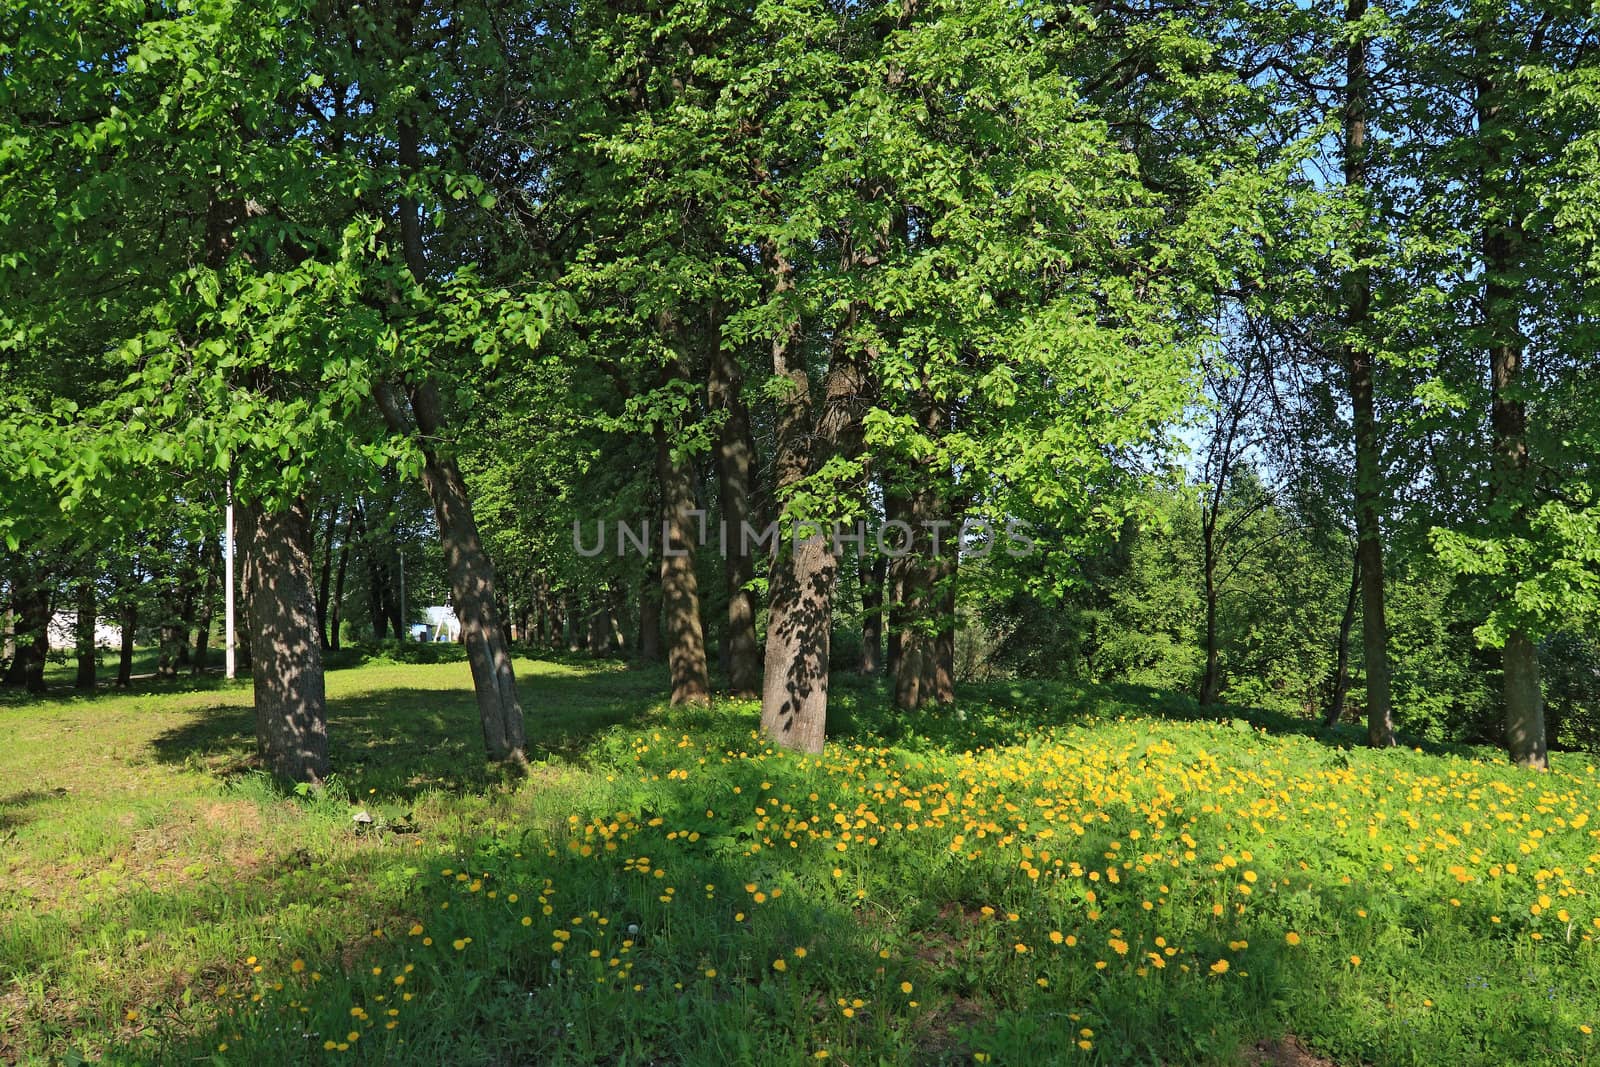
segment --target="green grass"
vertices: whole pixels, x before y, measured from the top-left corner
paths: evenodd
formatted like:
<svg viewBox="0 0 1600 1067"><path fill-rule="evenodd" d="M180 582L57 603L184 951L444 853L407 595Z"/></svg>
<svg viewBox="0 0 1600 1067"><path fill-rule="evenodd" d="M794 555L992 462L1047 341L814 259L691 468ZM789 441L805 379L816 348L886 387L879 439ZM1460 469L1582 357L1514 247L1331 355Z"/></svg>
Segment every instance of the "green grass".
<svg viewBox="0 0 1600 1067"><path fill-rule="evenodd" d="M736 702L686 712L660 706L658 674L595 664L518 662L535 761L526 780L505 780L482 764L466 665L375 662L329 674L335 782L320 795L284 795L250 770L249 687L210 680L120 694L0 702L0 1059L102 1058L108 1062L729 1063L1229 1063L1285 1032L1335 1063L1589 1063L1600 1024L1600 778L1580 757L1558 755L1552 775L1525 775L1473 750L1369 752L1261 712L1210 722L1188 702L1145 691L1004 685L967 693L958 711L892 717L878 688L842 680L835 691L834 741L820 760L777 753L754 736L755 706Z"/></svg>

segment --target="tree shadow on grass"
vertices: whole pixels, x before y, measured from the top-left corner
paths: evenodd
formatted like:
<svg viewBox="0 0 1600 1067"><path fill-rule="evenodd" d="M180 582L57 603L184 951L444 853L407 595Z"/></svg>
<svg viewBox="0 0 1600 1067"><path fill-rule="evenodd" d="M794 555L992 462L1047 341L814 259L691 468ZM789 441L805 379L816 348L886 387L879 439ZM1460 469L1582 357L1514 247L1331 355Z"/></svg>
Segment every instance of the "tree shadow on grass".
<svg viewBox="0 0 1600 1067"><path fill-rule="evenodd" d="M329 699L330 764L333 775L357 798L375 791L384 799L408 800L427 790L478 791L496 782L499 772L486 763L474 693L469 685L450 689L399 686L365 691ZM528 756L532 762L576 758L597 734L618 724L642 719L659 702L659 680L653 672L605 670L586 673L533 672L520 681L528 739ZM226 778L255 771L255 715L250 707L217 705L197 710L188 723L155 736L150 745L161 762L198 767Z"/></svg>

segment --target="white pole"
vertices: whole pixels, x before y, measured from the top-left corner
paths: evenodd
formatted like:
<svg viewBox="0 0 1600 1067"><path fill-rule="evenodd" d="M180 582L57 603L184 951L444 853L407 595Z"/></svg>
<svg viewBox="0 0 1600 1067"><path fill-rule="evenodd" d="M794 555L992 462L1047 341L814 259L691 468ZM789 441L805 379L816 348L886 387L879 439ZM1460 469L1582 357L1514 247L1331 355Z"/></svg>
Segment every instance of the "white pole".
<svg viewBox="0 0 1600 1067"><path fill-rule="evenodd" d="M406 641L410 639L409 626L407 622L406 607L405 562L403 548L399 552L399 596L401 632L398 636L401 641Z"/></svg>
<svg viewBox="0 0 1600 1067"><path fill-rule="evenodd" d="M236 677L235 646L235 613L233 507L230 478L228 483L227 494L224 549L225 561L225 667L226 677L231 680Z"/></svg>

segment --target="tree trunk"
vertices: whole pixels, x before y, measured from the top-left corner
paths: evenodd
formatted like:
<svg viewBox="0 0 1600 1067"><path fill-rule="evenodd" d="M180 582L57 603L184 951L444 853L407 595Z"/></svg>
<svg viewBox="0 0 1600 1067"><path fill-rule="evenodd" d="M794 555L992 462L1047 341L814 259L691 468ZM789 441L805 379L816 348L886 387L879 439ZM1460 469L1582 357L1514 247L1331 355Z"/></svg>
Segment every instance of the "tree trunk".
<svg viewBox="0 0 1600 1067"><path fill-rule="evenodd" d="M205 671L208 654L210 632L214 617L214 606L219 575L220 550L214 540L208 540L202 557L204 572L204 581L195 621L195 642L192 663L192 675L198 677Z"/></svg>
<svg viewBox="0 0 1600 1067"><path fill-rule="evenodd" d="M892 683L899 678L903 656L902 636L906 615L905 607L906 593L903 561L898 558L888 562L886 571L887 585L885 593L887 604L886 672ZM910 503L903 494L885 484L884 491L886 524L891 521L906 522L910 516Z"/></svg>
<svg viewBox="0 0 1600 1067"><path fill-rule="evenodd" d="M708 404L711 411L724 413L715 449L722 517L724 572L727 596L727 675L732 696L751 699L759 693L762 667L755 626L758 607L755 592L747 587L754 577L754 560L742 535L743 525L753 519L752 484L755 450L748 410L742 396L742 378L736 359L714 330L711 343Z"/></svg>
<svg viewBox="0 0 1600 1067"><path fill-rule="evenodd" d="M956 607L956 584L958 573L954 546L947 546L942 550L947 554L940 559L937 566L938 586L936 604L939 613L938 628L934 637L932 663L933 669L931 698L938 705L949 705L955 703L955 642L957 626Z"/></svg>
<svg viewBox="0 0 1600 1067"><path fill-rule="evenodd" d="M1349 688L1349 665L1350 637L1357 605L1361 590L1361 559L1359 550L1352 556L1352 574L1345 607L1341 618L1336 645L1336 663L1331 681L1328 705L1323 721L1324 728L1334 728L1342 718Z"/></svg>
<svg viewBox="0 0 1600 1067"><path fill-rule="evenodd" d="M1475 110L1484 154L1479 206L1483 215L1484 319L1490 336L1489 349L1494 496L1512 514L1515 525L1525 528L1531 458L1527 441L1527 410L1522 396L1523 342L1520 328L1522 296L1517 272L1521 269L1525 240L1504 155L1504 93L1490 72L1494 51L1492 43L1484 40L1497 29L1487 21L1479 27L1478 62L1483 65L1476 80ZM1530 635L1517 626L1508 633L1504 651L1503 691L1509 756L1522 768L1547 769L1546 731L1537 649Z"/></svg>
<svg viewBox="0 0 1600 1067"><path fill-rule="evenodd" d="M75 687L80 690L92 691L97 687L96 606L96 592L93 577L84 577L77 584L77 612L75 638L77 668Z"/></svg>
<svg viewBox="0 0 1600 1067"><path fill-rule="evenodd" d="M1508 635L1504 651L1504 687L1506 710L1506 732L1509 755L1517 765L1529 769L1543 770L1547 768L1548 760L1543 701L1537 648L1523 631L1514 630Z"/></svg>
<svg viewBox="0 0 1600 1067"><path fill-rule="evenodd" d="M692 468L682 457L675 456L668 431L659 428L656 432L658 482L662 501L662 555L661 580L667 639L667 656L671 681L671 703L706 703L709 693L709 679L694 560L698 529L690 512L695 510Z"/></svg>
<svg viewBox="0 0 1600 1067"><path fill-rule="evenodd" d="M123 600L120 611L120 650L118 670L115 685L120 688L126 688L131 685L135 632L138 620L137 602L131 590L123 590L122 595Z"/></svg>
<svg viewBox="0 0 1600 1067"><path fill-rule="evenodd" d="M1359 199L1363 214L1353 248L1357 262L1344 276L1344 315L1347 338L1344 353L1353 413L1355 458L1355 506L1362 601L1363 653L1367 688L1368 743L1375 748L1394 744L1384 585L1385 579L1380 514L1383 474L1375 400L1375 360L1367 334L1372 292L1370 270L1365 261L1372 251L1364 216L1368 191L1366 132L1370 102L1366 39L1354 31L1346 51L1346 97L1344 113L1343 175L1347 194ZM1367 12L1367 0L1346 0L1345 22L1353 28Z"/></svg>
<svg viewBox="0 0 1600 1067"><path fill-rule="evenodd" d="M1203 707L1215 704L1219 698L1221 689L1219 643L1217 630L1218 592L1216 577L1217 564L1215 545L1216 508L1203 523L1203 576L1205 611L1204 636L1205 665L1199 693L1199 702Z"/></svg>
<svg viewBox="0 0 1600 1067"><path fill-rule="evenodd" d="M316 608L318 631L322 648L326 650L332 647L328 629L330 591L334 554L334 544L339 508L336 504L329 508L322 545L322 561L318 577Z"/></svg>
<svg viewBox="0 0 1600 1067"><path fill-rule="evenodd" d="M346 534L340 546L333 593L329 606L329 634L330 648L336 652L341 646L340 628L342 620L342 607L350 547L356 528L357 508L352 506L346 526Z"/></svg>
<svg viewBox="0 0 1600 1067"><path fill-rule="evenodd" d="M789 490L835 456L848 454L859 441L866 374L842 345L834 349L818 406L812 401L809 378L798 350L798 329L793 325L774 338L771 351L775 377L783 382L776 423L775 485L781 505L780 534L769 578L770 594L762 701L762 731L781 745L804 752L821 752L825 740L829 679L829 653L838 562L825 535L795 539L793 527L798 517L790 511ZM790 267L781 256L768 253L768 261L779 299L793 285Z"/></svg>
<svg viewBox="0 0 1600 1067"><path fill-rule="evenodd" d="M182 562L175 563L157 600L160 616L158 628L158 656L156 673L158 680L172 680L176 678L181 650L187 645L187 632L183 624L182 598L186 579L185 568Z"/></svg>
<svg viewBox="0 0 1600 1067"><path fill-rule="evenodd" d="M410 408L416 419L415 434L424 458L423 483L432 501L444 551L453 602L471 668L486 751L492 760L519 763L525 761L524 723L510 654L496 610L493 567L482 546L465 481L453 457L439 451L433 443L441 439L442 419L435 391L426 383L411 391ZM394 389L382 382L375 389L387 423L395 432L412 432Z"/></svg>
<svg viewBox="0 0 1600 1067"><path fill-rule="evenodd" d="M4 684L22 687L29 693L40 694L44 692L44 670L47 660L51 599L49 587L40 583L30 586L20 586L14 594L16 647L15 655L5 675Z"/></svg>
<svg viewBox="0 0 1600 1067"><path fill-rule="evenodd" d="M303 500L270 513L255 503L242 508L243 539L248 556L249 612L255 665L253 673L258 752L266 768L280 781L319 782L328 773L328 743L322 651L316 628L311 514Z"/></svg>
<svg viewBox="0 0 1600 1067"><path fill-rule="evenodd" d="M937 572L926 523L934 514L931 490L918 486L908 494L906 517L912 532L909 551L895 562L896 584L901 593L898 655L894 683L894 704L902 711L917 711L935 698L937 664L935 607Z"/></svg>
<svg viewBox="0 0 1600 1067"><path fill-rule="evenodd" d="M883 627L884 623L883 607L886 560L882 555L875 554L869 559L864 555L860 562L863 612L862 635L862 651L859 670L864 675L873 675L878 673L882 666Z"/></svg>
<svg viewBox="0 0 1600 1067"><path fill-rule="evenodd" d="M640 587L638 655L641 660L651 663L660 663L663 659L662 636L662 593L660 560L656 557L654 547L651 558L647 561Z"/></svg>

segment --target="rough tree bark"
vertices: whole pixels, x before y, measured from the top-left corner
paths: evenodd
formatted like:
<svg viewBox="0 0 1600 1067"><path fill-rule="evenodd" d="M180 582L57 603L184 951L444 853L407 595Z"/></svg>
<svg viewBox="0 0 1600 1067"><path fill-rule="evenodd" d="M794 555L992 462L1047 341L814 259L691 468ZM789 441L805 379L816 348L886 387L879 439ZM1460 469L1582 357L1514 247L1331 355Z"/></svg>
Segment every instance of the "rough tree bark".
<svg viewBox="0 0 1600 1067"><path fill-rule="evenodd" d="M50 590L41 580L29 585L20 585L14 595L16 651L4 677L4 685L22 687L31 694L44 693L44 670L47 660L48 636L51 602Z"/></svg>
<svg viewBox="0 0 1600 1067"><path fill-rule="evenodd" d="M769 578L770 591L761 722L763 732L785 747L807 752L821 752L825 740L829 679L829 655L838 563L827 534L795 538L787 491L834 456L848 454L860 436L867 375L844 344L835 346L818 401L812 398L810 380L798 348L798 328L792 327L774 338L771 351L774 375L784 383L776 418L775 486L782 504L779 539ZM793 285L791 267L780 255L770 254L767 261L774 280L774 295L780 299Z"/></svg>
<svg viewBox="0 0 1600 1067"><path fill-rule="evenodd" d="M433 505L444 553L453 602L468 654L486 750L491 760L521 762L525 759L524 723L510 655L496 610L493 569L481 542L465 481L454 459L433 445L442 438L443 420L436 391L426 383L411 390L408 404L416 423L407 418L397 389L382 381L374 387L380 408L392 431L413 435L424 458L422 480Z"/></svg>
<svg viewBox="0 0 1600 1067"><path fill-rule="evenodd" d="M664 428L656 430L657 474L662 503L662 560L661 573L662 603L666 626L668 663L671 680L671 703L705 703L709 697L709 679L694 560L699 527L690 513L695 510L692 468L685 457L674 453L670 436Z"/></svg>
<svg viewBox="0 0 1600 1067"><path fill-rule="evenodd" d="M242 540L248 557L249 612L254 660L253 680L258 752L266 768L278 779L295 782L320 782L328 772L328 743L321 643L317 635L313 580L311 516L304 500L269 512L257 503L242 507Z"/></svg>

